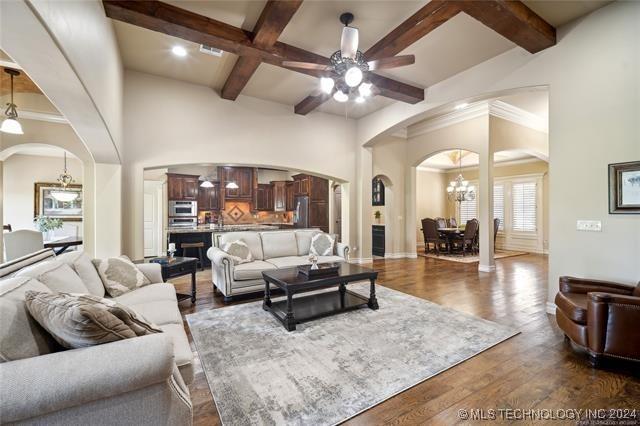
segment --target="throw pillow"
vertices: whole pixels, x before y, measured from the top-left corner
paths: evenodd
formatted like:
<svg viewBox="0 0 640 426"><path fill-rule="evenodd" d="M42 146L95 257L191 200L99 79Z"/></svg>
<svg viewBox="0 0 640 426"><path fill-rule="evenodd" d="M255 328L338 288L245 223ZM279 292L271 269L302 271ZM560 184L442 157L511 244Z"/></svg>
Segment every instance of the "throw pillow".
<svg viewBox="0 0 640 426"><path fill-rule="evenodd" d="M132 329L137 336L143 336L149 334L162 332L162 330L156 325L150 322L132 309L111 299L102 298L94 295L80 294L70 294L74 297L77 297L79 301L92 304L106 310L125 323L128 327Z"/></svg>
<svg viewBox="0 0 640 426"><path fill-rule="evenodd" d="M56 260L68 264L76 273L81 279L87 288L89 293L100 297L104 297L105 291L102 281L92 262L90 257L82 251L72 251L60 255L56 257Z"/></svg>
<svg viewBox="0 0 640 426"><path fill-rule="evenodd" d="M232 242L226 243L221 249L231 256L235 264L239 264L251 262L253 261L253 257L250 250L248 246L243 240L237 240Z"/></svg>
<svg viewBox="0 0 640 426"><path fill-rule="evenodd" d="M81 279L70 266L57 260L45 261L21 270L15 275L29 277L41 282L51 290L57 292L82 293L89 293L88 289Z"/></svg>
<svg viewBox="0 0 640 426"><path fill-rule="evenodd" d="M310 249L310 253L314 254L318 256L328 256L333 254L333 251L335 239L330 235L326 233L318 233L312 237Z"/></svg>
<svg viewBox="0 0 640 426"><path fill-rule="evenodd" d="M30 314L63 347L71 349L86 347L136 337L136 333L121 320L105 308L90 302L81 300L76 296L64 293L47 293L28 290L25 294L25 303Z"/></svg>
<svg viewBox="0 0 640 426"><path fill-rule="evenodd" d="M147 285L152 283L146 277L135 265L128 257L124 255L116 258L100 259L94 259L93 263L97 270L107 292L112 297L116 297L143 286Z"/></svg>

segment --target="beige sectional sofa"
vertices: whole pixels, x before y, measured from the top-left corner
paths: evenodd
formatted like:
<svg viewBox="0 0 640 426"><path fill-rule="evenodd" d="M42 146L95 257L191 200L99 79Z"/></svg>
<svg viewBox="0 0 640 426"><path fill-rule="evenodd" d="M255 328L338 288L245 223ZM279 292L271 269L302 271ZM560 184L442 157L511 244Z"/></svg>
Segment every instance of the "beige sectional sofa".
<svg viewBox="0 0 640 426"><path fill-rule="evenodd" d="M77 279L68 279L76 283L73 288L62 288L66 280L57 280L54 288L49 288L37 278L54 263L65 263L72 268L60 268L78 275L84 284L86 293L108 298L90 258L81 252L72 252L53 258L49 256L32 256L38 263L15 270L18 265L0 265L0 371L0 423L49 424L158 424L184 425L192 423L192 407L187 386L193 379L193 357L177 303L175 288L163 282L160 266L156 264L135 265L153 283L112 299L131 308L160 327L163 333L127 339L97 346L64 351L29 315L24 302L24 295L27 290L78 292Z"/></svg>
<svg viewBox="0 0 640 426"><path fill-rule="evenodd" d="M213 234L213 246L208 250L207 254L212 264L212 278L214 286L224 294L226 300L236 295L260 291L264 290L263 271L309 264L308 257L313 236L321 231L314 229L305 229L301 230L293 230L254 232L250 231ZM220 248L226 244L238 240L242 240L247 244L252 254L254 261L236 265L230 256ZM339 262L348 261L349 246L342 243L336 243L333 254L328 256L318 256L318 263Z"/></svg>

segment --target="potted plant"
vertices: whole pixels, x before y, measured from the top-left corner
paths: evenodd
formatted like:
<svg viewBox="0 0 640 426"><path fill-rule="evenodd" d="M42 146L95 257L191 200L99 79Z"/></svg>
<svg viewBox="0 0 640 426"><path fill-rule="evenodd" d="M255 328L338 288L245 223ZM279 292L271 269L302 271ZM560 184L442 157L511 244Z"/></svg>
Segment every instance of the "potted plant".
<svg viewBox="0 0 640 426"><path fill-rule="evenodd" d="M63 227L63 221L58 218L53 218L41 215L34 218L34 222L39 231L43 233L43 237L45 241L52 240L54 235L54 231Z"/></svg>
<svg viewBox="0 0 640 426"><path fill-rule="evenodd" d="M374 216L378 224L380 223L380 219L382 214L381 213L379 210L377 210L374 212Z"/></svg>

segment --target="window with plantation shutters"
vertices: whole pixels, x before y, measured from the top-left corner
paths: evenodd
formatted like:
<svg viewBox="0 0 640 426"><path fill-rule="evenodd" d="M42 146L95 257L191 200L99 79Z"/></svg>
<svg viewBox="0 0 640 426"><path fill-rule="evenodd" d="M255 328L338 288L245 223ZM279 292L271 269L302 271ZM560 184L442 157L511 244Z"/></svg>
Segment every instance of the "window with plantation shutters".
<svg viewBox="0 0 640 426"><path fill-rule="evenodd" d="M477 217L477 198L473 200L467 200L460 202L460 224L465 225L467 221Z"/></svg>
<svg viewBox="0 0 640 426"><path fill-rule="evenodd" d="M535 182L519 182L512 185L512 225L514 231L525 232L537 232L537 205L537 190Z"/></svg>
<svg viewBox="0 0 640 426"><path fill-rule="evenodd" d="M499 230L504 230L505 223L504 208L504 184L499 184L494 186L493 199L493 206L494 218L500 219Z"/></svg>

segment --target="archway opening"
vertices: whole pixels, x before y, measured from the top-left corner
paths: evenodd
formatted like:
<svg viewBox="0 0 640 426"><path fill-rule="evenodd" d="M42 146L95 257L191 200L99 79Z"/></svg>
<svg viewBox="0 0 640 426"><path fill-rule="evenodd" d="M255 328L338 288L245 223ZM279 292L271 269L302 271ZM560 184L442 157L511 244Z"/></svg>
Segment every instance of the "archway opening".
<svg viewBox="0 0 640 426"><path fill-rule="evenodd" d="M84 232L84 195L83 186L85 178L85 168L83 162L75 155L69 151L54 145L35 143L26 143L9 147L0 152L0 162L2 166L2 182L3 200L2 207L3 229L13 231L25 229L42 231L45 244L59 242L72 239L82 239ZM72 176L73 180L61 196L59 178L66 168L68 174ZM38 217L43 218L39 221L34 220Z"/></svg>

